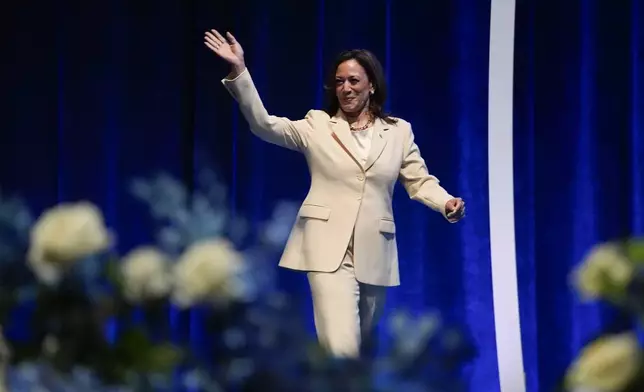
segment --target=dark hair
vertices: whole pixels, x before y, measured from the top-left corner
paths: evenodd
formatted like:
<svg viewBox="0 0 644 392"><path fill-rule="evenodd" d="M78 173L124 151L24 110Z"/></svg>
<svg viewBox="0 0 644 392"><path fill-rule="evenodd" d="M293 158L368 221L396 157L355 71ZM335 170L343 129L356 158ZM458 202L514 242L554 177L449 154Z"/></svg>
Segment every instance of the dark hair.
<svg viewBox="0 0 644 392"><path fill-rule="evenodd" d="M374 92L369 101L369 111L376 117L381 119L390 124L396 123L397 120L384 112L384 104L386 100L386 86L383 68L381 64L374 54L367 50L363 49L355 49L341 52L336 59L332 67L329 71L327 80L324 86L326 94L326 111L330 116L334 116L337 112L340 106L335 90L335 76L338 66L344 62L350 60L355 60L364 68L369 80L372 84Z"/></svg>

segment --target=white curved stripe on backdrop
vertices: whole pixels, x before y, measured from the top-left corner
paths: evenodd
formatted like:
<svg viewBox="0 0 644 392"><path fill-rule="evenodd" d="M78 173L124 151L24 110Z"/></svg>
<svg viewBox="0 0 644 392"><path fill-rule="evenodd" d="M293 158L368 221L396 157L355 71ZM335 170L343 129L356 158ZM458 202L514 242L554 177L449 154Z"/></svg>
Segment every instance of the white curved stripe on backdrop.
<svg viewBox="0 0 644 392"><path fill-rule="evenodd" d="M491 5L489 59L488 156L491 262L495 326L500 386L501 392L526 392L523 362L519 311L514 226L513 144L513 87L515 0L492 0Z"/></svg>

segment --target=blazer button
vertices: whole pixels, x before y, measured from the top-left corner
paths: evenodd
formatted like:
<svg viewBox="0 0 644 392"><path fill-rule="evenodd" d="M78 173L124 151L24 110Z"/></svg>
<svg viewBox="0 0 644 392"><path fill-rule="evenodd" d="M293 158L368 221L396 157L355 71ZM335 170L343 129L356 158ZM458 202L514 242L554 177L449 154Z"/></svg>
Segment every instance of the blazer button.
<svg viewBox="0 0 644 392"><path fill-rule="evenodd" d="M365 177L364 176L360 174L361 175L357 175L357 179L360 181L364 181Z"/></svg>

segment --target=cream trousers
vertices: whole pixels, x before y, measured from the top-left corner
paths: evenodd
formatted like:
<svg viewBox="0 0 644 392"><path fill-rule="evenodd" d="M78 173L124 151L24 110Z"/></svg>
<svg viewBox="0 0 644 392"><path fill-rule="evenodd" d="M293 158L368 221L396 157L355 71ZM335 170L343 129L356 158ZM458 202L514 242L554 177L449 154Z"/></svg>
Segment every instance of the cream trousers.
<svg viewBox="0 0 644 392"><path fill-rule="evenodd" d="M365 339L369 339L382 313L386 294L386 287L370 285L358 282L355 277L354 270L353 245L351 243L339 268L333 273L319 272L311 272L307 273L312 295L315 326L319 342L333 356L340 357L359 358L361 345Z"/></svg>

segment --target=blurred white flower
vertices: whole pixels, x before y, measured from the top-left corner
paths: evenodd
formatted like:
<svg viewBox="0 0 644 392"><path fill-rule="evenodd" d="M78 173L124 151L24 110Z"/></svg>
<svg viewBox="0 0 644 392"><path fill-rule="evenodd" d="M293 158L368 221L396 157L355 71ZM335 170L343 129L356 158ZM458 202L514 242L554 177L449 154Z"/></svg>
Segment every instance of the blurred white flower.
<svg viewBox="0 0 644 392"><path fill-rule="evenodd" d="M214 303L225 303L231 300L240 298L243 289L239 277L244 271L244 263L242 255L238 252L231 243L223 239L213 239L197 242L190 246L175 265L173 274L175 286L172 297L174 303L180 307L186 308L201 302Z"/></svg>
<svg viewBox="0 0 644 392"><path fill-rule="evenodd" d="M128 253L123 259L121 267L121 274L123 281L124 296L133 303L139 303L143 301L157 299L165 296L170 292L172 285L169 260L167 256L157 248L150 246L144 246L135 249Z"/></svg>
<svg viewBox="0 0 644 392"><path fill-rule="evenodd" d="M594 342L584 349L580 356L571 366L566 377L566 384L568 389L591 388L605 392L618 392L624 390L636 376L641 366L642 353L639 347L637 338L634 333L624 333L601 338Z"/></svg>
<svg viewBox="0 0 644 392"><path fill-rule="evenodd" d="M596 299L602 297L607 297L618 301L625 293L626 289L634 274L634 265L628 260L624 254L616 244L602 244L592 248L582 264L576 269L573 275L574 284L581 296L587 299Z"/></svg>
<svg viewBox="0 0 644 392"><path fill-rule="evenodd" d="M27 259L30 266L40 281L49 284L54 284L60 279L61 273L75 262L84 258L101 252L107 249L112 243L111 235L105 225L101 211L91 203L83 201L75 203L62 203L46 211L41 215L32 228L30 235L30 241Z"/></svg>

